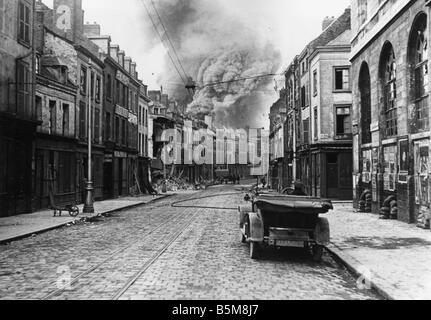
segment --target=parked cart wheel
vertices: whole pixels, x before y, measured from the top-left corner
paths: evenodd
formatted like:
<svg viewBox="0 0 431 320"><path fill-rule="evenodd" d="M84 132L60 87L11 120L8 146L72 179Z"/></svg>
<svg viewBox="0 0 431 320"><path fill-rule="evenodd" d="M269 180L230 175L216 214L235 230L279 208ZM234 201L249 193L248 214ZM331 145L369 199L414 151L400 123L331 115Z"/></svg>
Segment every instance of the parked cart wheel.
<svg viewBox="0 0 431 320"><path fill-rule="evenodd" d="M71 206L69 213L71 217L76 217L78 216L80 212L78 207L77 206L73 206L72 208Z"/></svg>
<svg viewBox="0 0 431 320"><path fill-rule="evenodd" d="M259 258L260 248L259 244L256 242L250 242L250 258L254 260L257 260Z"/></svg>
<svg viewBox="0 0 431 320"><path fill-rule="evenodd" d="M322 245L314 245L312 248L313 260L316 262L321 262L322 260L324 248Z"/></svg>

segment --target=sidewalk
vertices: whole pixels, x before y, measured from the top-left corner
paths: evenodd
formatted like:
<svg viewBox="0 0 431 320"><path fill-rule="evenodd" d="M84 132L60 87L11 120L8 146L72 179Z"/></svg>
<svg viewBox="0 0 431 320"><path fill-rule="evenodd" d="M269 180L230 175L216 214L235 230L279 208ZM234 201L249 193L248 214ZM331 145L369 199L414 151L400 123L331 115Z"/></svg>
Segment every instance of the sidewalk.
<svg viewBox="0 0 431 320"><path fill-rule="evenodd" d="M76 218L70 217L68 212L63 212L61 217L53 217L53 210L45 210L30 214L26 214L4 218L0 218L0 244L5 243L39 233L51 230L85 219L96 217L100 215L111 213L119 210L128 209L145 204L174 195L174 193L168 193L170 194L156 196L146 195L138 197L131 197L102 201L94 203L95 210L95 214L83 214L83 205L79 205L80 213Z"/></svg>
<svg viewBox="0 0 431 320"><path fill-rule="evenodd" d="M373 287L379 291L385 298L399 300L431 300L431 230L424 230L402 222L391 220L379 220L379 216L371 214L354 212L352 203L336 203L334 211L327 215L331 226L331 238L332 244L327 248L337 256L354 272L370 280Z"/></svg>

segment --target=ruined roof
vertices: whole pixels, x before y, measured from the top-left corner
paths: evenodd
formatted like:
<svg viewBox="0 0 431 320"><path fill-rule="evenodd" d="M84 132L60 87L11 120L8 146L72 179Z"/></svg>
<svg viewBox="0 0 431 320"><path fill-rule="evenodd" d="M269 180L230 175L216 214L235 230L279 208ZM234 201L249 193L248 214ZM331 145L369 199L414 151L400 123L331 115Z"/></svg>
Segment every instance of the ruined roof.
<svg viewBox="0 0 431 320"><path fill-rule="evenodd" d="M60 61L58 57L53 55L43 55L41 58L41 64L44 66L65 66L65 64L60 62Z"/></svg>

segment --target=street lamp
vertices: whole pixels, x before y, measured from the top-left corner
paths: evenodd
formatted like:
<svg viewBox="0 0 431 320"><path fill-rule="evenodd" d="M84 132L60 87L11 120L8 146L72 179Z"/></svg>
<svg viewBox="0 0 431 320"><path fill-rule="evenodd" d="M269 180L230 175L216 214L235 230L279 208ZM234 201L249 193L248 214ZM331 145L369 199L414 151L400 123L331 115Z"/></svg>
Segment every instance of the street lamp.
<svg viewBox="0 0 431 320"><path fill-rule="evenodd" d="M91 98L92 93L92 89L95 90L91 82L92 62L90 58L88 71L87 75L87 79L88 109L87 115L88 121L88 169L88 175L85 189L86 193L85 202L83 212L91 214L95 212L94 206L93 195L94 188L92 178L92 96Z"/></svg>

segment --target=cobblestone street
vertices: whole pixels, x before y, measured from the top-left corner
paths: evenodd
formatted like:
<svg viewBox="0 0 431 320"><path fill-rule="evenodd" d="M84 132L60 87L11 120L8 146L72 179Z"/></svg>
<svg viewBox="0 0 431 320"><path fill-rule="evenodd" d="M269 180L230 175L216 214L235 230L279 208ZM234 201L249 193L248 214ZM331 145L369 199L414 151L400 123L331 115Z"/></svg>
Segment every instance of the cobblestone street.
<svg viewBox="0 0 431 320"><path fill-rule="evenodd" d="M311 256L302 250L267 250L260 261L250 260L248 246L241 243L239 236L237 211L206 209L200 207L236 207L243 197L243 193L233 186L216 187L194 194L180 195L144 206L116 213L98 220L56 230L9 244L0 247L0 299L181 299L283 299L380 299L374 292L357 289L356 279L327 254L319 265L313 262ZM183 208L173 208L171 202L206 196L212 197L182 203ZM222 193L230 193L224 196L213 196Z"/></svg>

